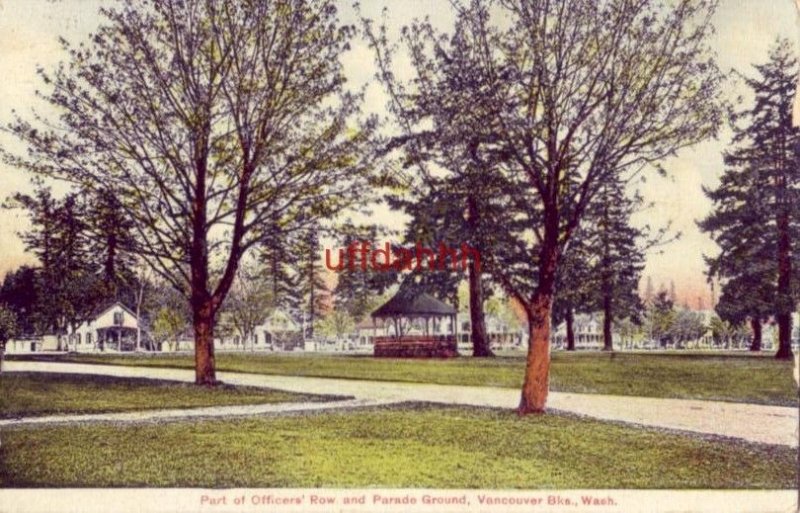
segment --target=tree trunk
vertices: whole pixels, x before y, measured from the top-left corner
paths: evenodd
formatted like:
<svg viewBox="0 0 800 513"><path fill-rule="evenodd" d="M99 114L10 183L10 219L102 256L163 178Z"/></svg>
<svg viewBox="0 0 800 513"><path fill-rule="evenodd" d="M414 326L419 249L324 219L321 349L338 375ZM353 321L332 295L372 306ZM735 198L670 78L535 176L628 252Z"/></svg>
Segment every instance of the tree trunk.
<svg viewBox="0 0 800 513"><path fill-rule="evenodd" d="M780 203L783 207L777 218L778 238L778 281L777 300L778 312L776 316L779 332L779 346L775 358L780 359L789 359L793 358L791 346L791 313L794 308L791 291L791 277L792 271L789 217L786 211L785 199L779 198Z"/></svg>
<svg viewBox="0 0 800 513"><path fill-rule="evenodd" d="M792 323L791 314L787 313L776 315L778 324L779 338L779 346L775 357L778 359L784 359L788 360L793 358L793 353L791 347L791 327Z"/></svg>
<svg viewBox="0 0 800 513"><path fill-rule="evenodd" d="M479 265L473 258L470 262L468 271L469 285L469 299L471 330L471 334L473 349L473 357L493 357L494 353L491 350L487 336L484 311L484 305L483 284L481 278L481 274L477 266Z"/></svg>
<svg viewBox="0 0 800 513"><path fill-rule="evenodd" d="M609 289L604 290L603 309L603 351L613 351L612 324L613 320L612 303L612 297Z"/></svg>
<svg viewBox="0 0 800 513"><path fill-rule="evenodd" d="M0 341L0 374L2 374L3 365L6 346L6 342L4 342Z"/></svg>
<svg viewBox="0 0 800 513"><path fill-rule="evenodd" d="M215 373L215 362L213 336L213 309L211 303L207 302L206 304L202 305L193 312L193 316L195 347L195 362L196 378L195 382L197 385L214 386L217 384Z"/></svg>
<svg viewBox="0 0 800 513"><path fill-rule="evenodd" d="M538 294L527 313L529 328L529 345L526 366L526 370L518 412L521 415L544 412L549 389L551 312L552 298L549 294Z"/></svg>
<svg viewBox="0 0 800 513"><path fill-rule="evenodd" d="M526 309L529 326L529 344L526 365L526 370L518 412L521 415L544 412L549 389L551 316L558 260L558 217L551 215L545 221L545 235L539 257L539 284Z"/></svg>
<svg viewBox="0 0 800 513"><path fill-rule="evenodd" d="M753 336L752 341L750 347L750 351L761 351L762 345L762 326L761 319L757 317L753 317L751 320L751 327L753 332Z"/></svg>
<svg viewBox="0 0 800 513"><path fill-rule="evenodd" d="M574 312L572 307L568 307L566 313L566 325L567 351L575 351L575 345L574 322Z"/></svg>
<svg viewBox="0 0 800 513"><path fill-rule="evenodd" d="M481 277L480 262L474 256L470 259L468 271L470 316L473 351L473 357L494 357L487 338L484 310L484 302L483 285ZM477 230L479 222L479 213L475 197L469 194L467 202L468 223L474 234Z"/></svg>

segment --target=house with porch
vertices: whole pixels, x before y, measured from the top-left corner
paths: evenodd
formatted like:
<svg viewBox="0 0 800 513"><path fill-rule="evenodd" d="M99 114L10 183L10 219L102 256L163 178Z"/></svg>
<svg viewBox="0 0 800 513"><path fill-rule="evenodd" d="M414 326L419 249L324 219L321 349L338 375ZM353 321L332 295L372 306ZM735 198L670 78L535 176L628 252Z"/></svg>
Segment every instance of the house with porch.
<svg viewBox="0 0 800 513"><path fill-rule="evenodd" d="M134 312L120 302L114 302L98 311L76 328L68 330L66 345L67 351L84 352L111 351L115 352L132 351L137 350L137 340L139 349L143 346L143 338L139 320Z"/></svg>

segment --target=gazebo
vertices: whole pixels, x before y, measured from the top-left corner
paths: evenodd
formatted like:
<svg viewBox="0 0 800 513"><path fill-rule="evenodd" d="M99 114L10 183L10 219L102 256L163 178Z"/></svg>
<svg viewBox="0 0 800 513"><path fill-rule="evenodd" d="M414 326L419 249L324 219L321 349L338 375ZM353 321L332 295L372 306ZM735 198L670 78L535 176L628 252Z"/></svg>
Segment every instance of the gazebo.
<svg viewBox="0 0 800 513"><path fill-rule="evenodd" d="M393 334L374 338L374 357L451 357L458 356L457 347L457 334L456 309L428 294L422 293L415 295L396 295L371 314L373 321L385 318L393 328ZM439 333L439 323L450 320L452 328L445 333ZM411 334L415 321L419 326L420 334Z"/></svg>

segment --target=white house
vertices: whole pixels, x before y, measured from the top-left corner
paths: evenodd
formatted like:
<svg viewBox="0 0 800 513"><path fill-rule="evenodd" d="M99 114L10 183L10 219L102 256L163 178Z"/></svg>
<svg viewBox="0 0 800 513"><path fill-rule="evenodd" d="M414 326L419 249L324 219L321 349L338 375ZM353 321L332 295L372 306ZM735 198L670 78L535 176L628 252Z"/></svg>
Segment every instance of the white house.
<svg viewBox="0 0 800 513"><path fill-rule="evenodd" d="M137 349L137 336L141 337L139 320L135 313L119 302L115 302L99 311L88 320L82 323L75 329L70 329L67 336L67 347L68 351L85 352L108 351L133 351Z"/></svg>
<svg viewBox="0 0 800 513"><path fill-rule="evenodd" d="M577 314L574 318L573 327L575 338L575 343L576 349L595 349L602 348L603 344L603 337L602 316L598 314ZM566 347L566 322L561 322L552 333L551 337L553 344L557 347ZM616 346L618 342L618 335L612 332L612 341Z"/></svg>
<svg viewBox="0 0 800 513"><path fill-rule="evenodd" d="M275 310L265 321L253 330L250 340L243 341L240 334L234 332L232 336L215 340L215 348L221 351L234 351L253 350L282 351L303 350L302 330L299 324L288 314L281 310Z"/></svg>

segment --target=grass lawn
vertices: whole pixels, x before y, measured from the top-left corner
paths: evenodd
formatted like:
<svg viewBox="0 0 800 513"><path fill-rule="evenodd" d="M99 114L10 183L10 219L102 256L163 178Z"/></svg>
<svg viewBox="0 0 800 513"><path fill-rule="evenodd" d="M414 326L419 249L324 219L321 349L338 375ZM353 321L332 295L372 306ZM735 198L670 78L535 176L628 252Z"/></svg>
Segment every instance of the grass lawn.
<svg viewBox="0 0 800 513"><path fill-rule="evenodd" d="M0 455L0 487L311 487L552 488L746 488L789 489L795 485L796 452L790 448L699 437L632 427L558 414L523 417L502 410L408 404L389 408L280 417L132 425L94 424L4 430Z"/></svg>
<svg viewBox="0 0 800 513"><path fill-rule="evenodd" d="M149 409L202 407L207 406L331 400L334 397L300 394L259 388L224 386L212 389L204 389L180 382L70 374L28 373L5 373L0 376L0 418L8 418L54 414L114 412Z"/></svg>
<svg viewBox="0 0 800 513"><path fill-rule="evenodd" d="M552 356L551 389L557 391L621 395L718 400L792 406L797 404L798 397L792 376L792 362L774 360L771 355L666 353L576 353L554 352ZM522 356L476 359L465 357L447 360L405 359L376 359L370 356L355 356L308 354L222 353L216 355L218 370L268 374L398 381L521 388L525 362ZM192 368L194 364L192 355L68 355L47 357L60 361L129 365ZM44 358L38 357L8 357L12 359Z"/></svg>

